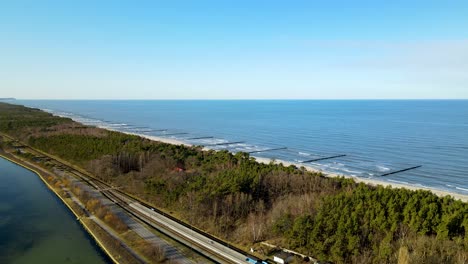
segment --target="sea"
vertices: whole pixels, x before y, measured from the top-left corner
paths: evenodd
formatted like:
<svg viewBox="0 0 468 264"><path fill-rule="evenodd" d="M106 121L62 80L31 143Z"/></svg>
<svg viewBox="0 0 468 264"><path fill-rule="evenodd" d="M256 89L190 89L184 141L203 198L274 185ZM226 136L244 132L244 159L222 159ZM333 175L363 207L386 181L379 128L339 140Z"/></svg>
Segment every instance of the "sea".
<svg viewBox="0 0 468 264"><path fill-rule="evenodd" d="M68 117L85 124L126 132L177 140L191 144L200 145L219 150L225 149L232 152L249 152L252 156L296 163L298 166L305 165L324 172L419 187L424 187L468 195L468 100L17 100L13 103L41 109L56 115Z"/></svg>

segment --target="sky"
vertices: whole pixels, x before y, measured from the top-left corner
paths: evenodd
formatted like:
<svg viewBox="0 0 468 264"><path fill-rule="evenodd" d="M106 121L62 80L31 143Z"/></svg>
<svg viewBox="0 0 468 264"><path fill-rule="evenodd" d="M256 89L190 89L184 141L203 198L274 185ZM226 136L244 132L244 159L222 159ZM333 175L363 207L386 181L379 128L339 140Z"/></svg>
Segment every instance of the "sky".
<svg viewBox="0 0 468 264"><path fill-rule="evenodd" d="M14 97L24 99L468 99L468 1L410 1L340 1L328 0L286 1L224 0L209 1L199 0L137 1L113 0L87 1L28 1L17 0L0 2L0 97Z"/></svg>

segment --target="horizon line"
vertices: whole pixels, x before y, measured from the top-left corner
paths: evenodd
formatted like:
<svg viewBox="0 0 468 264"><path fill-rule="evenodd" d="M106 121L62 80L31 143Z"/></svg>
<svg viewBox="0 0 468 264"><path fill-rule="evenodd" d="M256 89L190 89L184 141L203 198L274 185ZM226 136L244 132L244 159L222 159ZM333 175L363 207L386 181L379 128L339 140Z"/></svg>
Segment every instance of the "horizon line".
<svg viewBox="0 0 468 264"><path fill-rule="evenodd" d="M405 101L415 100L420 101L451 100L468 100L468 98L153 98L149 99L137 98L16 98L10 97L12 98L0 98L0 101L28 100L43 100L66 101L64 100L73 101L362 101L366 100L371 101L398 101L396 100Z"/></svg>

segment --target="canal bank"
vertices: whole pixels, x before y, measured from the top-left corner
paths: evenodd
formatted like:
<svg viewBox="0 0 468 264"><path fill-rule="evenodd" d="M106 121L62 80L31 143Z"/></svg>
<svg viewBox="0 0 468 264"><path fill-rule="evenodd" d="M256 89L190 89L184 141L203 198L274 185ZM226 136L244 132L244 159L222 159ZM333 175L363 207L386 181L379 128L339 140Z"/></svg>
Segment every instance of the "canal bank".
<svg viewBox="0 0 468 264"><path fill-rule="evenodd" d="M0 153L0 157L16 164L35 173L48 188L50 190L64 203L73 214L80 223L97 244L106 254L114 263L120 264L116 258L98 237L89 226L86 222L82 220L80 216L76 211L53 187L49 184L41 173L35 169L26 165L24 161L20 162L20 160L16 161L5 156Z"/></svg>
<svg viewBox="0 0 468 264"><path fill-rule="evenodd" d="M111 259L104 253L94 241L93 237L76 222L76 218L58 197L55 193L48 190L34 172L28 169L9 158L7 160L3 155L0 159L0 263L10 263L14 264L33 263L94 263L99 264L112 263Z"/></svg>
<svg viewBox="0 0 468 264"><path fill-rule="evenodd" d="M131 252L134 254L128 254L128 252L122 252L121 247L124 247L124 243L106 232L106 230L86 217L79 213L80 207L76 205L73 199L68 199L48 182L45 175L53 175L36 165L31 163L31 162L12 155L6 156L5 153L0 153L0 158L19 166L35 174L47 187L68 209L73 215L74 219L78 221L89 236L90 240L95 242L95 243L105 256L106 260L104 263L143 263L147 262L134 252ZM69 192L67 193L73 195Z"/></svg>

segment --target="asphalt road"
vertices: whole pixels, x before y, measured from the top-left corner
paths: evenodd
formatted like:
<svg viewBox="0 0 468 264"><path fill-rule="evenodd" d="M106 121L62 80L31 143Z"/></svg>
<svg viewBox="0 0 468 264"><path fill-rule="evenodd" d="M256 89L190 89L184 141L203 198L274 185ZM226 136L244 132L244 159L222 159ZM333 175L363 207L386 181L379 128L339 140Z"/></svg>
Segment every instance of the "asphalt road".
<svg viewBox="0 0 468 264"><path fill-rule="evenodd" d="M205 236L178 223L144 206L137 202L135 202L128 205L133 208L142 214L147 216L164 228L177 236L183 237L187 241L203 249L204 250L221 257L224 261L228 261L230 263L246 263L246 256L224 245L210 239Z"/></svg>
<svg viewBox="0 0 468 264"><path fill-rule="evenodd" d="M196 250L203 255L219 263L247 263L245 255L204 235L169 218L141 204L130 197L112 189L106 189L104 192L112 201L142 220L162 232L176 240ZM102 188L104 187L102 183L94 181L94 186Z"/></svg>

